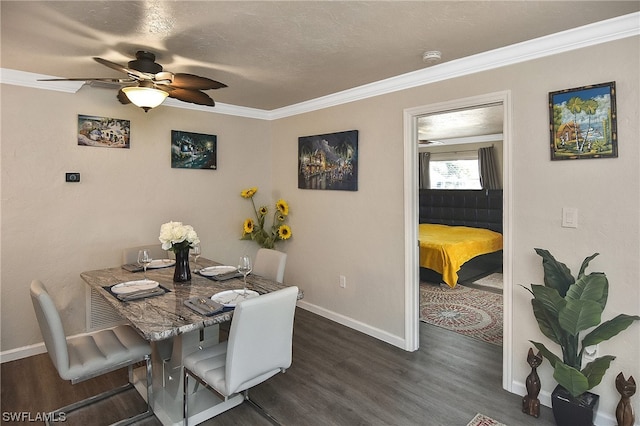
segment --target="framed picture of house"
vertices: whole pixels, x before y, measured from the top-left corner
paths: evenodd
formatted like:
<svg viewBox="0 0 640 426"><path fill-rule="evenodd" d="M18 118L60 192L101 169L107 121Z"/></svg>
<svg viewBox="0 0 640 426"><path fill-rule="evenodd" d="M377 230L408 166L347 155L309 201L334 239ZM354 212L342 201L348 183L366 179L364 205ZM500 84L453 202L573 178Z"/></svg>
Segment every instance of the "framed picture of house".
<svg viewBox="0 0 640 426"><path fill-rule="evenodd" d="M615 82L604 83L553 92L549 93L550 140L551 160L588 159L614 157L618 157L616 102Z"/></svg>
<svg viewBox="0 0 640 426"><path fill-rule="evenodd" d="M298 146L298 188L306 189L358 191L358 130L352 130L336 133L299 137Z"/></svg>
<svg viewBox="0 0 640 426"><path fill-rule="evenodd" d="M202 169L217 169L217 136L176 130L171 130L171 168Z"/></svg>
<svg viewBox="0 0 640 426"><path fill-rule="evenodd" d="M78 127L78 136L77 134L78 145L85 146L113 148L130 148L130 121L128 120L104 117L84 115L79 114L77 123Z"/></svg>

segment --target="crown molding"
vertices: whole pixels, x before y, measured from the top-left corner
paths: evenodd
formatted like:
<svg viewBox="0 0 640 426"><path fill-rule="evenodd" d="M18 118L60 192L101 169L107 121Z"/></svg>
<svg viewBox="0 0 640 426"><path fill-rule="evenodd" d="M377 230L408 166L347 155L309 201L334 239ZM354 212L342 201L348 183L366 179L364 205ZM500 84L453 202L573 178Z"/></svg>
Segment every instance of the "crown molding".
<svg viewBox="0 0 640 426"><path fill-rule="evenodd" d="M267 110L217 103L214 108L167 99L163 105L179 108L265 120L273 120L296 115L424 85L545 57L621 39L640 35L640 11L512 45L470 56L339 92L277 109ZM37 80L55 77L9 69L0 68L0 83L71 93L77 92L85 83L72 81L45 82Z"/></svg>

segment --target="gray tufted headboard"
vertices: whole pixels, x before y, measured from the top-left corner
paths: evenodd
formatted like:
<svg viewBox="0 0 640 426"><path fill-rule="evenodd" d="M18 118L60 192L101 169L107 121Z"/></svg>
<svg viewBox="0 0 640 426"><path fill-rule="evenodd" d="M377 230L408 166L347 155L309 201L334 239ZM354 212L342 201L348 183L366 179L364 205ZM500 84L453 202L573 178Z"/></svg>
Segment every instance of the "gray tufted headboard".
<svg viewBox="0 0 640 426"><path fill-rule="evenodd" d="M419 223L428 223L475 227L488 229L502 233L503 207L502 190L453 190L431 189L420 189L419 194Z"/></svg>

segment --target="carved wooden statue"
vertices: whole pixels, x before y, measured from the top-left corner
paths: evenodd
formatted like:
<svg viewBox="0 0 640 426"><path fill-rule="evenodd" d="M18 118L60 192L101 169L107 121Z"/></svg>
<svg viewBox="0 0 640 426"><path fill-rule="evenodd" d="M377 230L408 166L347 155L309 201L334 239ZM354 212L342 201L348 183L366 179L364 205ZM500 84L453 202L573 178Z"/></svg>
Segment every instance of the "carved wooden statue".
<svg viewBox="0 0 640 426"><path fill-rule="evenodd" d="M538 397L541 387L540 379L537 373L537 367L541 365L543 358L539 352L535 356L531 347L528 352L527 361L532 369L531 373L526 377L526 383L527 395L523 397L522 404L522 411L527 414L538 418L540 414L540 402Z"/></svg>
<svg viewBox="0 0 640 426"><path fill-rule="evenodd" d="M635 394L636 389L636 385L633 377L631 375L626 381L621 371L616 378L615 382L617 391L622 395L616 409L616 417L618 426L633 426L635 420L632 406L630 402L630 397Z"/></svg>

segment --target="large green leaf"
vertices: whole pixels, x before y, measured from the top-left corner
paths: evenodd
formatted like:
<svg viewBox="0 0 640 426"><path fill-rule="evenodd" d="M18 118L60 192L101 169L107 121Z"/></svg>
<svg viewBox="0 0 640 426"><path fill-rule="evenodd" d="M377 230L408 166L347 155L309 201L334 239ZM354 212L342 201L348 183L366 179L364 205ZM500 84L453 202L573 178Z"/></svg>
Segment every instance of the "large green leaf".
<svg viewBox="0 0 640 426"><path fill-rule="evenodd" d="M563 332L558 323L557 314L554 314L544 307L543 303L536 299L531 300L534 315L541 331L545 336L557 344L561 345L561 341Z"/></svg>
<svg viewBox="0 0 640 426"><path fill-rule="evenodd" d="M604 310L607 301L608 293L608 280L605 274L599 273L593 273L591 274L581 276L568 290L565 298L568 300L591 300L598 303L601 306L601 310Z"/></svg>
<svg viewBox="0 0 640 426"><path fill-rule="evenodd" d="M563 363L557 362L555 365L553 377L559 384L568 390L572 396L576 397L590 389L589 382L586 376L578 370Z"/></svg>
<svg viewBox="0 0 640 426"><path fill-rule="evenodd" d="M615 358L615 356L607 355L606 356L600 357L589 363L585 367L582 372L588 380L589 390L596 386L600 383L606 371L609 367L611 363Z"/></svg>
<svg viewBox="0 0 640 426"><path fill-rule="evenodd" d="M557 317L560 311L564 308L566 304L566 300L561 297L558 292L555 288L547 287L540 285L534 285L532 284L531 288L534 295L535 299L542 303L544 307Z"/></svg>
<svg viewBox="0 0 640 426"><path fill-rule="evenodd" d="M640 316L636 315L632 316L624 314L619 314L618 316L601 324L585 336L582 342L582 346L586 347L598 344L603 341L607 340L629 327L634 321L640 320Z"/></svg>
<svg viewBox="0 0 640 426"><path fill-rule="evenodd" d="M548 360L551 365L551 366L555 368L556 363L562 363L562 360L557 356L549 350L548 350L544 344L530 340L531 343L541 352L543 357Z"/></svg>
<svg viewBox="0 0 640 426"><path fill-rule="evenodd" d="M536 248L535 251L543 258L544 282L547 287L555 288L557 290L561 297L564 297L570 285L575 281L568 267L563 263L557 261L547 250Z"/></svg>
<svg viewBox="0 0 640 426"><path fill-rule="evenodd" d="M581 266L580 270L578 274L578 278L579 278L584 275L587 267L591 260L592 260L600 254L598 253L594 253L594 254L584 259L584 260Z"/></svg>
<svg viewBox="0 0 640 426"><path fill-rule="evenodd" d="M591 327L597 326L601 320L602 309L599 303L589 300L568 300L566 306L559 314L558 318L561 328L573 336L578 336L579 332L583 331Z"/></svg>

